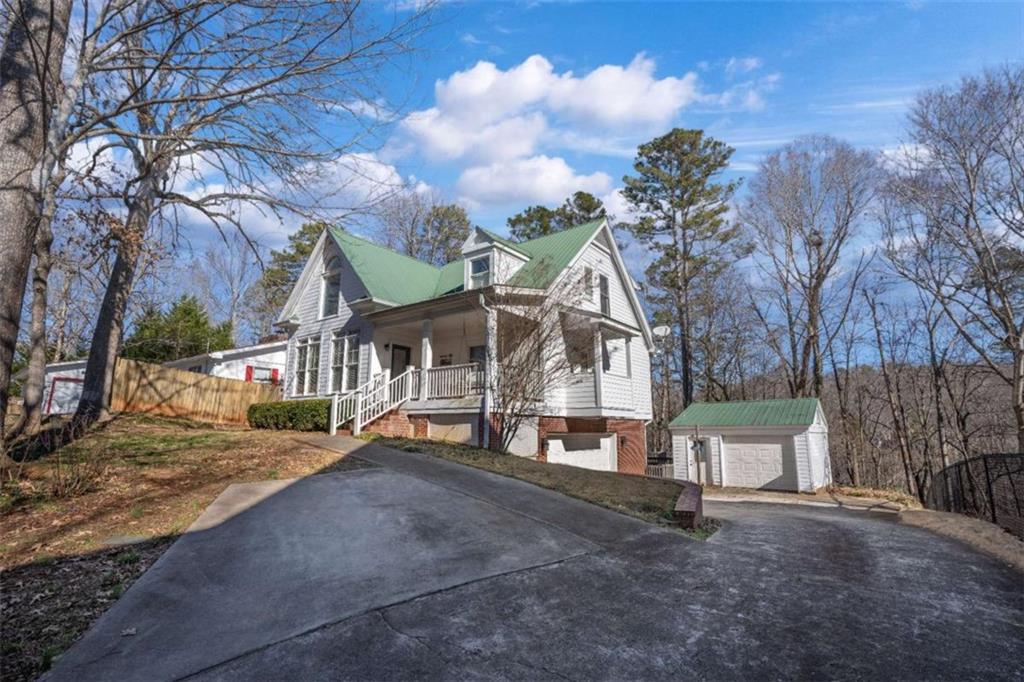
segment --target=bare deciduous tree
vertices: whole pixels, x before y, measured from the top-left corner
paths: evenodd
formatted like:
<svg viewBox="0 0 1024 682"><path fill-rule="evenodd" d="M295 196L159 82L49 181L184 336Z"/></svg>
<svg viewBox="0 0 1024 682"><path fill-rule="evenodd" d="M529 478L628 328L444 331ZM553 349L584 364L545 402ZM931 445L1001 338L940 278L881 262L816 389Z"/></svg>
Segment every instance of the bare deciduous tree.
<svg viewBox="0 0 1024 682"><path fill-rule="evenodd" d="M93 336L78 415L82 419L103 418L107 413L114 365L136 267L148 229L156 223L175 227L186 215L213 223L219 230L244 230L239 212L255 206L274 211L311 212L310 203L323 207L309 189L323 185L330 165L358 143L362 120L350 114L354 102L375 100L374 75L395 56L404 52L422 26L423 12L408 13L390 25L376 26L371 11L359 3L312 0L224 2L198 2L157 21L150 14L163 10L148 3L133 6L118 18L126 33L111 72L112 88L130 93L120 111L91 133L107 140L106 147L123 149L130 157L133 175L122 190L126 214L122 227L114 233L116 256ZM323 133L342 120L357 131L339 143Z"/></svg>
<svg viewBox="0 0 1024 682"><path fill-rule="evenodd" d="M546 292L494 287L482 298L493 324L489 333L494 339L488 350L487 388L491 403L489 409L498 438L490 446L504 452L509 451L522 424L532 417L546 413L543 405L579 379L592 378L596 362L602 361L592 320L578 309L586 286L579 273L568 271Z"/></svg>
<svg viewBox="0 0 1024 682"><path fill-rule="evenodd" d="M963 80L958 86L927 91L918 98L910 117L910 142L888 181L881 215L888 259L896 272L935 299L977 357L1012 388L1011 408L1016 421L1018 448L1024 452L1024 67L1008 67Z"/></svg>
<svg viewBox="0 0 1024 682"><path fill-rule="evenodd" d="M768 156L761 164L757 176L750 182L750 193L741 210L741 221L750 232L759 268L768 286L751 300L767 334L767 340L785 371L791 397L821 395L824 379L823 350L832 339L823 337L823 318L830 310L842 317L848 309L865 261L850 256L850 245L876 192L879 171L873 153L858 151L850 145L827 136L810 136L799 140ZM833 322L829 332L836 335L843 325Z"/></svg>
<svg viewBox="0 0 1024 682"><path fill-rule="evenodd" d="M443 265L461 256L460 248L469 235L471 224L464 208L454 204L446 204L438 191L413 188L403 188L382 200L376 210L377 231L382 242L390 248L422 261L436 265Z"/></svg>

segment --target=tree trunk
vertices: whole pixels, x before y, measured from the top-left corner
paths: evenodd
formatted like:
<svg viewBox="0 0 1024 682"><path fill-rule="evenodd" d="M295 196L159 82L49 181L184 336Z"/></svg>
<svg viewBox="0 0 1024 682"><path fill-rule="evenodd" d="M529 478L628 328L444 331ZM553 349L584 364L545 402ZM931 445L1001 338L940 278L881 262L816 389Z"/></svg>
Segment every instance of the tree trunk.
<svg viewBox="0 0 1024 682"><path fill-rule="evenodd" d="M880 362L880 367L893 422L893 429L896 436L908 492L913 495L918 496L918 490L912 468L911 455L901 403L897 397L886 357L875 301L865 293L867 301L871 314Z"/></svg>
<svg viewBox="0 0 1024 682"><path fill-rule="evenodd" d="M3 432L3 416L6 412L11 371L19 329L25 288L42 202L41 189L45 186L44 157L49 112L59 81L72 0L17 0L7 7L12 7L0 60L0 216L4 217L0 235L0 404L0 436Z"/></svg>
<svg viewBox="0 0 1024 682"><path fill-rule="evenodd" d="M51 251L53 241L52 226L52 215L55 205L48 201L48 207L40 221L36 238L35 257L36 261L33 273L32 288L31 319L29 337L30 344L29 361L23 393L23 415L14 430L15 434L26 433L33 434L39 430L42 420L42 404L47 356L47 341L46 326L48 281L53 259Z"/></svg>
<svg viewBox="0 0 1024 682"><path fill-rule="evenodd" d="M130 209L123 234L118 242L117 255L100 308L91 342L81 396L76 413L76 420L90 422L109 418L115 364L120 346L125 313L146 231L155 202L155 183L147 178L140 184L139 193Z"/></svg>
<svg viewBox="0 0 1024 682"><path fill-rule="evenodd" d="M1013 353L1013 408L1017 429L1017 444L1018 452L1024 453L1024 350L1019 346L1024 345L1024 341L1018 341L1018 346Z"/></svg>

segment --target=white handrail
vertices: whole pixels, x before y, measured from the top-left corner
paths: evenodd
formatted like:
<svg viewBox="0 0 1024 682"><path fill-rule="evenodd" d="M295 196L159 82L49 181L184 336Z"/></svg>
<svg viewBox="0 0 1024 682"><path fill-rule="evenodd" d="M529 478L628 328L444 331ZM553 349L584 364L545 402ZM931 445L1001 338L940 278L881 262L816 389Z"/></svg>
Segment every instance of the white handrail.
<svg viewBox="0 0 1024 682"><path fill-rule="evenodd" d="M353 421L353 434L358 435L364 426L395 408L411 398L413 385L412 374L414 370L410 367L403 373L387 382L368 391L364 395L362 391L355 393L355 401Z"/></svg>

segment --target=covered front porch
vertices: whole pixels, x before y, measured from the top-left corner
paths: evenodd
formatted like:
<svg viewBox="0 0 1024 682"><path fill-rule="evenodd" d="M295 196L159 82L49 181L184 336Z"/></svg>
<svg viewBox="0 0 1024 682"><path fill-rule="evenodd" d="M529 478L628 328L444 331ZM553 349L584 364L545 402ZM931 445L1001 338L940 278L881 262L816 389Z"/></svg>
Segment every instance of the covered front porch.
<svg viewBox="0 0 1024 682"><path fill-rule="evenodd" d="M371 363L374 372L393 379L410 370L411 393L409 409L415 409L418 402L458 400L474 398L477 409L486 385L487 343L487 313L479 304L477 298L462 297L444 307L435 306L429 311L382 311L369 317L374 323ZM464 408L471 405L459 404Z"/></svg>

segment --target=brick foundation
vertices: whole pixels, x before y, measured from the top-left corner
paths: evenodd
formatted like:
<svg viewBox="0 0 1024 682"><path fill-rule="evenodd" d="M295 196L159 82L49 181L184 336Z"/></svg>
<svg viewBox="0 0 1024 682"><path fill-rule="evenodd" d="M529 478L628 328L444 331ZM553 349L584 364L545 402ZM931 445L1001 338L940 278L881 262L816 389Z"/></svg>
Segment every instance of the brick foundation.
<svg viewBox="0 0 1024 682"><path fill-rule="evenodd" d="M406 414L399 410L393 410L370 423L365 427L364 431L391 437L399 437L406 438L413 437L414 429L414 424Z"/></svg>
<svg viewBox="0 0 1024 682"><path fill-rule="evenodd" d="M425 439L429 437L429 417L426 415L409 415L408 419L412 426L413 437Z"/></svg>
<svg viewBox="0 0 1024 682"><path fill-rule="evenodd" d="M647 449L646 444L646 428L643 420L618 419L597 417L561 417L541 416L538 421L538 434L541 444L545 443L548 433L593 433L612 432L617 434L617 462L618 472L641 475L645 474ZM546 451L539 447L539 461L546 461Z"/></svg>

